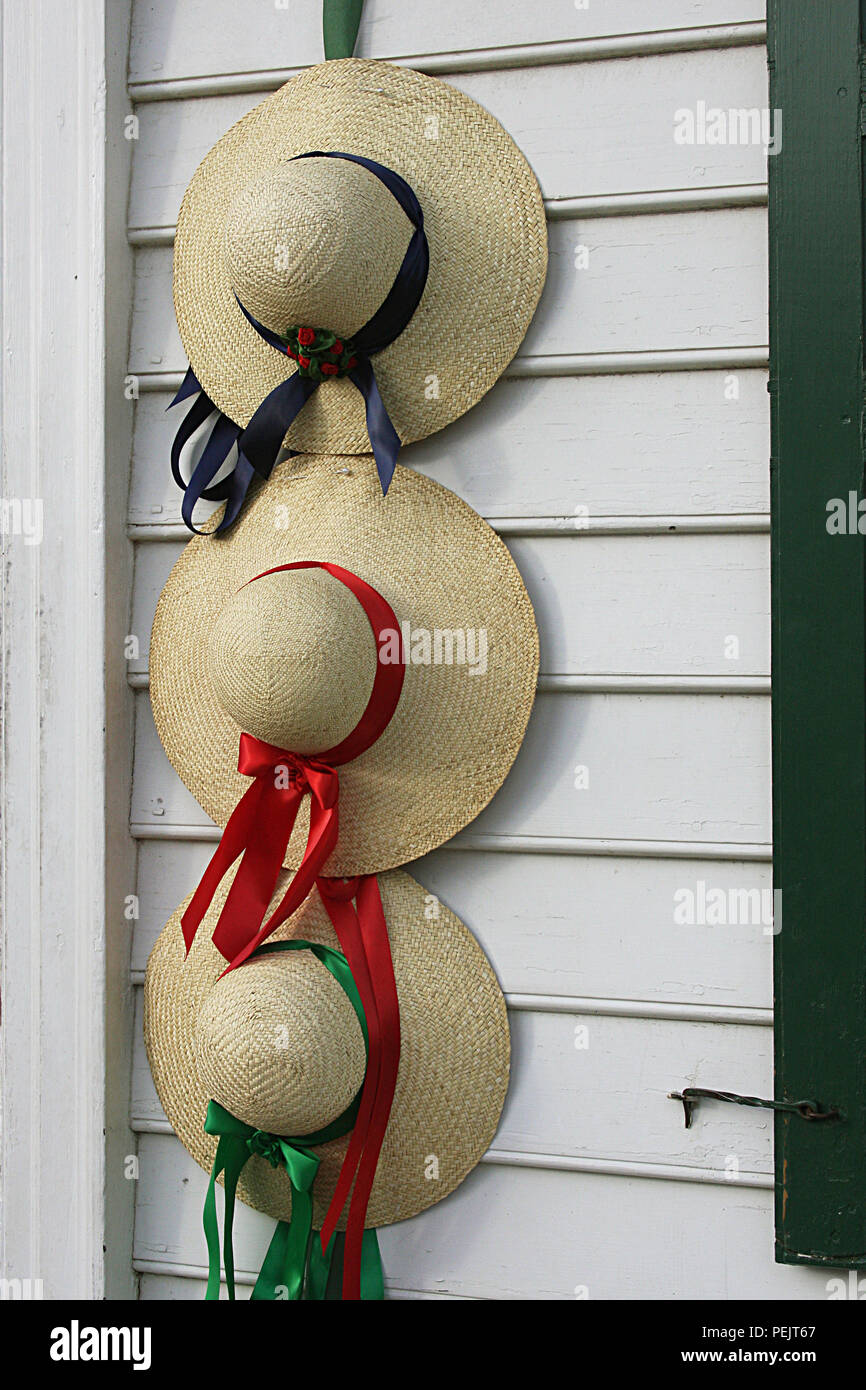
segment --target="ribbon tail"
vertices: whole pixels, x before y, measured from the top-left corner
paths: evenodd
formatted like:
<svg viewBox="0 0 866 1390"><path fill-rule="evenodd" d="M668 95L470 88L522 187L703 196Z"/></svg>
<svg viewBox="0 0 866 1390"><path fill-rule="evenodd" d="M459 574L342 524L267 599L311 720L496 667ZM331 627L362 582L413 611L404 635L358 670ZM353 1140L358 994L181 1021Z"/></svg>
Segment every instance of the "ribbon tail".
<svg viewBox="0 0 866 1390"><path fill-rule="evenodd" d="M358 915L370 979L375 997L381 1043L381 1063L374 1105L350 1203L346 1232L345 1266L343 1292L346 1299L361 1299L360 1281L365 1219L370 1195L394 1097L399 1067L400 1049L400 1013L390 947L377 876L370 875L361 878L357 897Z"/></svg>
<svg viewBox="0 0 866 1390"><path fill-rule="evenodd" d="M314 1232L310 1247L307 1280L304 1297L306 1301L340 1301L340 1292L342 1280L342 1233L336 1231L324 1250L318 1233Z"/></svg>
<svg viewBox="0 0 866 1390"><path fill-rule="evenodd" d="M195 394L203 392L203 389L190 363L180 387L166 409L167 411Z"/></svg>
<svg viewBox="0 0 866 1390"><path fill-rule="evenodd" d="M287 1254L291 1229L290 1222L280 1220L277 1224L251 1295L251 1301L272 1301L284 1296L276 1291L287 1285L284 1276L287 1264ZM294 1193L293 1195L293 1213L294 1211Z"/></svg>
<svg viewBox="0 0 866 1390"><path fill-rule="evenodd" d="M312 1235L312 1224L313 1208L311 1194L307 1191L292 1189L292 1217L286 1257L284 1282L288 1291L288 1298L294 1301L300 1300L303 1295L305 1276Z"/></svg>
<svg viewBox="0 0 866 1390"><path fill-rule="evenodd" d="M180 470L181 449L216 408L190 368L172 404L179 403L198 391L199 395L179 427L172 445L171 464L173 477L184 493L181 511L184 524L195 534L211 534L196 527L192 516L199 500L226 501L226 510L215 532L223 532L231 526L241 510L254 473L266 479L270 476L290 425L318 385L317 381L296 373L273 389L258 408L246 428L242 429L222 413L218 413L215 425L188 482L184 480ZM238 458L232 473L215 485L213 481L235 444L238 448Z"/></svg>
<svg viewBox="0 0 866 1390"><path fill-rule="evenodd" d="M371 363L367 357L359 359L358 366L349 372L349 376L364 397L367 429L383 494L387 493L395 468L401 446L401 442L391 421L381 397Z"/></svg>
<svg viewBox="0 0 866 1390"><path fill-rule="evenodd" d="M254 825L262 793L261 785L257 780L246 791L234 811L224 831L219 844L181 919L182 929L187 952L190 948L196 932L208 909L221 880L234 862L245 850Z"/></svg>
<svg viewBox="0 0 866 1390"><path fill-rule="evenodd" d="M206 1301L218 1301L221 1281L219 1233L217 1220L215 1187L220 1163L220 1146L218 1145L217 1154L211 1174L203 1211L203 1225L208 1253L208 1279L205 1297Z"/></svg>
<svg viewBox="0 0 866 1390"><path fill-rule="evenodd" d="M364 1230L362 1243L360 1297L364 1301L384 1301L384 1276L376 1228Z"/></svg>
<svg viewBox="0 0 866 1390"><path fill-rule="evenodd" d="M266 480L271 474L288 428L318 383L295 374L272 391L261 404L244 431L221 413L188 484L184 484L179 468L180 448L193 431L184 420L172 451L172 473L185 491L181 511L184 524L195 534L211 534L196 527L193 521L194 509L199 500L226 500L225 512L212 534L223 533L231 527L241 511L255 473ZM237 462L229 476L213 486L209 486L236 442L238 450ZM190 416L199 410L201 402L196 402ZM194 427L203 422L203 415Z"/></svg>
<svg viewBox="0 0 866 1390"><path fill-rule="evenodd" d="M269 478L289 427L319 384L315 379L302 376L297 372L273 389L259 406L238 441L239 452L245 456L254 470L264 478Z"/></svg>
<svg viewBox="0 0 866 1390"><path fill-rule="evenodd" d="M279 1222L252 1294L256 1301L275 1299L297 1301L303 1299L307 1265L311 1241L313 1209L311 1191L319 1165L319 1159L314 1153L291 1140L282 1140L281 1145L284 1163L291 1187L291 1222Z"/></svg>
<svg viewBox="0 0 866 1390"><path fill-rule="evenodd" d="M212 486L212 481L228 457L241 432L240 427L218 410L189 367L183 383L169 408L198 393L197 397L179 425L172 444L170 458L172 477L183 493L182 514L185 525L196 534L205 534L193 523L193 513L198 500L217 501L233 498L241 486L244 477L237 477L237 467L225 478ZM188 481L182 475L180 464L182 449L213 412L217 417L201 455ZM247 477L235 513L239 510L249 481Z"/></svg>
<svg viewBox="0 0 866 1390"><path fill-rule="evenodd" d="M243 817L242 828L244 854L213 933L213 943L228 962L233 962L245 946L253 949L259 938L258 932L274 891L302 797L293 784L282 793L278 802L273 802L269 788L258 778L255 784L260 790L260 801Z"/></svg>
<svg viewBox="0 0 866 1390"><path fill-rule="evenodd" d="M225 1172L224 1183L225 1195L223 1261L229 1300L234 1301L235 1293L232 1230L236 1188L240 1174L249 1156L249 1152L244 1141L232 1135L222 1135L219 1139L204 1206L203 1224L209 1259L206 1301L218 1301L220 1290L220 1250L216 1204L216 1181L221 1172Z"/></svg>
<svg viewBox="0 0 866 1390"><path fill-rule="evenodd" d="M225 510L219 523L215 529L214 534L223 533L233 524L239 514L245 500L249 487L254 475L254 471L249 461L243 453L239 453L236 464L227 482L229 484Z"/></svg>
<svg viewBox="0 0 866 1390"><path fill-rule="evenodd" d="M321 1229L320 1241L323 1250L336 1232L336 1226L349 1195L363 1151L374 1106L381 1065L381 1041L377 1007L361 936L357 913L351 901L332 896L328 880L320 880L318 884L321 896L360 995L368 1031L368 1062L359 1110L333 1195Z"/></svg>
<svg viewBox="0 0 866 1390"><path fill-rule="evenodd" d="M184 490L181 511L182 518L187 528L197 534L207 534L194 525L193 512L199 500L218 501L230 497L236 484L237 464L228 476L213 486L209 486L231 451L240 433L239 427L223 414L219 414L203 451L187 483L184 482L179 470L179 450L175 460L175 449L187 422L185 420L175 439L172 454L172 469L175 479ZM198 401L189 415L197 410Z"/></svg>
<svg viewBox="0 0 866 1390"><path fill-rule="evenodd" d="M310 1301L342 1301L344 1267L345 1233L338 1231L333 1234L324 1252L317 1233L313 1234L310 1251L307 1282L304 1298ZM376 1230L372 1228L365 1231L362 1244L360 1296L362 1301L382 1301L384 1297L384 1277Z"/></svg>
<svg viewBox="0 0 866 1390"><path fill-rule="evenodd" d="M306 1268L312 1228L312 1202L308 1193L299 1191L292 1185L292 1220L278 1222L251 1296L251 1301L298 1301L303 1297Z"/></svg>
<svg viewBox="0 0 866 1390"><path fill-rule="evenodd" d="M194 434L214 411L215 406L208 396L202 391L182 419L173 439L170 454L171 471L175 482L182 491L188 486L180 470L180 461L182 450ZM180 395L170 404L178 403Z"/></svg>
<svg viewBox="0 0 866 1390"><path fill-rule="evenodd" d="M314 796L311 803L309 836L303 859L279 905L255 935L229 954L229 941L225 938L222 945L217 939L217 932L214 933L214 942L231 963L223 975L244 963L273 932L297 910L309 895L323 866L334 850L338 835L338 810L336 802L330 806L322 806ZM280 866L291 832L291 827L280 855ZM255 919L260 922L263 912ZM227 900L224 915L229 905Z"/></svg>

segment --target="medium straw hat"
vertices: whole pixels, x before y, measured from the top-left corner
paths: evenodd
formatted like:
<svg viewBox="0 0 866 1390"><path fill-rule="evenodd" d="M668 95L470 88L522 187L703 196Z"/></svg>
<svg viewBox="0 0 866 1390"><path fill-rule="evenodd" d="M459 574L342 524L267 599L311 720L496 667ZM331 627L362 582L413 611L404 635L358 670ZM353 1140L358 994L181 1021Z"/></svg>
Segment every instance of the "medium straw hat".
<svg viewBox="0 0 866 1390"><path fill-rule="evenodd" d="M272 332L283 336L290 325L310 325L348 339L380 308L397 276L412 233L410 221L387 187L366 168L342 158L298 158L311 152L345 152L383 164L407 181L421 206L429 252L429 271L421 302L398 337L374 357L375 374L388 415L403 443L426 437L464 413L492 386L521 344L541 294L547 267L546 217L536 179L521 152L498 122L475 101L436 78L378 61L350 58L314 66L291 80L235 124L202 161L183 199L175 240L174 301L181 338L198 381L213 403L237 424L246 426L264 398L297 369L258 334L239 305ZM310 398L286 435L286 445L303 452L366 453L370 449L363 398L346 378L330 380Z"/></svg>
<svg viewBox="0 0 866 1390"><path fill-rule="evenodd" d="M377 590L404 628L410 659L391 721L367 750L339 767L339 840L322 874L351 875L378 872L408 862L447 840L480 812L500 786L519 749L532 706L538 670L538 639L531 603L510 553L489 526L455 494L422 475L398 465L387 499L383 497L371 458L306 456L281 464L225 538L192 539L172 570L157 606L150 649L151 700L157 730L175 770L208 814L223 828L251 782L237 771L240 731L300 755L314 755L338 743L359 723L380 665L369 620L353 592L323 569L266 572L293 562L322 561L343 567ZM283 863L297 869L307 841L310 814L304 801Z"/></svg>
<svg viewBox="0 0 866 1390"><path fill-rule="evenodd" d="M344 1110L361 1085L366 1063L360 1026L342 989L308 950L257 957L220 979L226 963L209 938L229 887L230 877L217 892L207 920L186 957L178 909L161 933L149 958L145 983L144 1040L161 1105L186 1149L207 1172L212 1166L217 1141L202 1129L211 1099L254 1128L299 1137L323 1128ZM448 1195L465 1177L490 1145L502 1110L509 1076L509 1033L504 999L488 960L467 928L405 872L390 872L379 877L402 1018L400 1064L394 1100L367 1211L366 1226L375 1227L409 1218ZM244 1202L280 1220L291 1218L288 1177L256 1155L244 1168L238 1191ZM298 938L338 949L338 941L316 891L290 920L277 929L270 941ZM313 1149L321 1162L314 1189L314 1223L319 1226L329 1204L348 1142L346 1135ZM283 874L276 894L283 892L288 876Z"/></svg>

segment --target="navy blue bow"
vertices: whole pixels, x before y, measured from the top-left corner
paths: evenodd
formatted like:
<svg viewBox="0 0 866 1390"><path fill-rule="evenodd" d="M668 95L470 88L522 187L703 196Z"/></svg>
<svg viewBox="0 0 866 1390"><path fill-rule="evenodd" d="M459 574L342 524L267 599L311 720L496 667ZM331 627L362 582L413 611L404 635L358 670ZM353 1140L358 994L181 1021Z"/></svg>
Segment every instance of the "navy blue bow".
<svg viewBox="0 0 866 1390"><path fill-rule="evenodd" d="M198 500L226 501L225 513L215 532L227 531L239 514L254 473L266 480L272 471L289 427L321 381L297 372L286 379L265 397L244 430L216 409L190 366L171 407L193 396L197 397L178 428L170 453L173 478L184 493L181 512L186 527L197 534L203 534L193 523L193 513ZM372 160L343 152L311 151L294 158L338 158L354 162L369 170L388 188L415 228L394 283L376 313L352 336L352 348L356 362L346 373L364 397L367 429L383 493L387 493L401 444L381 398L370 358L393 342L408 325L424 292L429 266L429 249L423 226L423 213L414 191L399 174ZM180 472L181 450L214 411L218 415L188 483ZM238 300L242 313L261 338L278 351L287 353L287 341L258 322ZM215 484L214 479L236 444L237 461L229 474Z"/></svg>

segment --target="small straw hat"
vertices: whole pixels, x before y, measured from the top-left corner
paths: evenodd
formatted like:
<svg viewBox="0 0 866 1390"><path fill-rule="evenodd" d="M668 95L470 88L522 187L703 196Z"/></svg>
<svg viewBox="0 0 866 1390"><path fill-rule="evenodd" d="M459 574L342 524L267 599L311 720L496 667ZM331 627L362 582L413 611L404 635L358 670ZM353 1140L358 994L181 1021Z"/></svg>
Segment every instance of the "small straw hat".
<svg viewBox="0 0 866 1390"><path fill-rule="evenodd" d="M149 959L145 983L145 1041L154 1081L163 1109L184 1146L203 1169L211 1170L217 1141L203 1129L208 1102L214 1100L241 1121L265 1132L302 1136L326 1127L348 1106L364 1078L365 1052L361 1030L348 999L321 963L309 951L258 956L221 979L225 961L211 942L211 930L228 892L230 877L218 891L204 925L186 956L180 925L183 904L161 932ZM405 872L381 874L379 882L392 953L401 1019L401 1050L396 1090L367 1212L366 1227L375 1227L409 1218L448 1195L479 1161L495 1134L508 1086L509 1036L505 1002L489 962L467 927ZM237 1192L246 1203L281 1221L291 1218L290 1186L286 1174L256 1155L245 1166ZM317 892L312 894L293 917L277 929L270 941L300 939L336 948L339 943ZM347 1135L314 1148L320 1164L313 1191L314 1225L320 1226L332 1196L349 1139ZM282 893L288 876L283 874L276 892Z"/></svg>
<svg viewBox="0 0 866 1390"><path fill-rule="evenodd" d="M398 276L414 230L394 192L355 158L371 160L405 181L421 210L430 263L422 298L398 336L374 356L377 385L397 435L404 443L428 436L464 413L491 387L520 346L540 297L548 264L545 214L536 178L513 140L486 110L449 84L381 61L350 58L313 66L284 85L235 124L202 161L185 194L178 221L174 261L174 300L180 334L196 379L212 403L236 424L246 427L267 394L299 369L256 330L253 319L270 334L285 335L291 326L308 325L348 341L381 308ZM288 447L305 452L367 453L370 448L364 401L350 380L334 376L312 395L284 437Z"/></svg>
<svg viewBox="0 0 866 1390"><path fill-rule="evenodd" d="M339 766L339 837L331 857L316 872L332 875L372 874L411 861L444 842L476 816L496 792L519 750L532 705L538 670L538 640L532 607L517 568L505 546L488 525L455 494L422 475L398 465L388 497L383 499L372 459L304 456L281 464L225 539L190 540L168 578L157 607L150 650L151 698L156 727L169 758L184 783L215 822L224 828L250 783L237 769L240 732L296 754L313 756L340 743L359 723L386 656L356 595L324 568L278 569L299 562L327 562L351 572L382 595L399 624L391 645L408 658L394 714L366 751ZM308 839L309 809L303 802L282 863L297 869Z"/></svg>

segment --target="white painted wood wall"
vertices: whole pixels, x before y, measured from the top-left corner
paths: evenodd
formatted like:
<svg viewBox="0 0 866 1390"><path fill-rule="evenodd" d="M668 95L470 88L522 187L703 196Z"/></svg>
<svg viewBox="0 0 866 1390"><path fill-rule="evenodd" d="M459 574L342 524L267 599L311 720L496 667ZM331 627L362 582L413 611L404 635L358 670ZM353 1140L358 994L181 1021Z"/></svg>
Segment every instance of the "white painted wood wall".
<svg viewBox="0 0 866 1390"><path fill-rule="evenodd" d="M760 146L681 146L673 140L674 111L687 106L764 107L768 98L762 0L614 0L413 4L368 0L357 52L404 61L449 80L493 111L527 154L541 182L550 219L551 275L538 313L514 367L478 408L447 431L405 451L403 460L456 489L506 537L535 602L542 638L541 688L525 746L504 788L474 826L411 870L473 928L493 960L510 1003L515 1058L511 1092L493 1150L457 1194L415 1220L384 1232L382 1243L391 1296L530 1299L823 1298L825 1275L773 1264L772 1120L766 1112L706 1104L688 1132L668 1091L691 1083L766 1095L772 1086L771 936L756 926L675 925L674 894L685 887L768 888L770 813L766 158ZM129 370L139 380L129 519L136 555L132 632L141 638L141 658L129 664L138 707L131 809L141 907L131 962L137 987L155 934L201 873L217 833L172 772L155 736L147 696L147 637L158 592L184 543L167 458L172 425L163 413L185 363L171 308L172 231L181 195L200 157L239 116L299 67L321 59L319 0L135 0L129 78L140 129L134 148L129 220L136 265ZM140 1154L134 1261L144 1299L202 1297L204 1177L171 1133L150 1080L139 1029L130 1108ZM236 1260L248 1279L262 1257L269 1222L245 1209L236 1223Z"/></svg>
<svg viewBox="0 0 866 1390"><path fill-rule="evenodd" d="M38 6L0 0L0 500L0 993L0 1298L92 1299L132 1297L136 1289L131 1258L134 1189L127 1162L136 1140L127 1127L133 999L129 973L131 930L122 908L134 882L136 848L127 828L135 698L128 686L123 646L129 623L133 549L126 536L132 408L123 391L133 270L125 218L131 147L124 135L129 19L128 0L42 0Z"/></svg>

